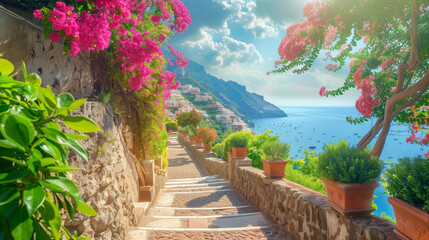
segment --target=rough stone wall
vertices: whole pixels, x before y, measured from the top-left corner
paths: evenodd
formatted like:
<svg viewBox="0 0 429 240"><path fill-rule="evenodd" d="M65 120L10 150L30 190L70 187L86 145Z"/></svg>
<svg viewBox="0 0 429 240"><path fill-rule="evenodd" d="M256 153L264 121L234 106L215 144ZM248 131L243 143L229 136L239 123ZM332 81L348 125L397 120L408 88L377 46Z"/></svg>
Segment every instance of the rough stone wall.
<svg viewBox="0 0 429 240"><path fill-rule="evenodd" d="M17 80L23 80L21 61L25 62L29 73L35 72L39 74L43 80L43 86L50 85L55 93L66 91L77 97L88 97L92 95L95 81L91 69L91 57L89 53L85 53L74 56L68 55L64 57L62 43L54 43L44 37L42 31L21 20L15 18L0 11L0 57L5 58L12 62L18 71ZM19 11L18 9L11 9L14 11L29 18L31 20L36 21L38 20L27 13Z"/></svg>
<svg viewBox="0 0 429 240"><path fill-rule="evenodd" d="M98 212L98 216L91 217L78 213L75 217L75 221L67 220L65 224L71 231L77 230L79 234L90 237L94 239L124 239L125 230L129 227L135 225L137 218L133 212L134 202L138 200L138 185L136 167L134 163L134 157L128 150L122 134L123 126L116 121L111 109L103 103L99 102L86 102L83 107L76 112L76 114L85 116L94 120L104 132L90 133L90 139L81 142L82 146L90 152L90 158L87 164L74 153L70 155L69 163L82 169L80 171L74 172L72 176L84 200Z"/></svg>
<svg viewBox="0 0 429 240"><path fill-rule="evenodd" d="M194 145L189 144L184 137L179 134L179 139L194 155L203 166L212 174L218 174L229 180L230 186L238 190L241 194L261 211L265 212L280 228L288 233L292 239L309 239L313 240L324 239L335 240L339 239L356 240L376 240L397 239L396 235L392 232L395 226L386 220L373 215L365 216L344 217L333 209L328 205L326 196L297 184L284 179L267 179L261 170L251 167L251 160L247 158L242 160L232 159L228 164L222 160L213 158L206 158L201 149L197 149ZM229 177L224 175L225 172L229 172Z"/></svg>

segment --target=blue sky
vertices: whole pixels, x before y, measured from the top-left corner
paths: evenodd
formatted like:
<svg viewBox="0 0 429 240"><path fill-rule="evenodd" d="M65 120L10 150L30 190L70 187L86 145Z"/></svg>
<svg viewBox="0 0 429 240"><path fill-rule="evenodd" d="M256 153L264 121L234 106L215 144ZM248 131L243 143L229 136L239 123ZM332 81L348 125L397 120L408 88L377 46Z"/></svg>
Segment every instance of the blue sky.
<svg viewBox="0 0 429 240"><path fill-rule="evenodd" d="M325 86L328 90L340 87L349 69L336 73L328 72L324 67L328 64L321 60L317 61L311 70L304 74L299 75L288 73L267 76L266 72L274 69L274 63L279 57L277 51L280 41L286 32L286 28L296 22L303 20L302 9L308 0L183 0L191 14L192 22L187 31L181 34L177 34L170 39L169 44L183 52L186 57L203 65L208 73L225 80L232 80L244 85L249 91L263 95L267 101L279 106L290 105L324 106L337 105L353 105L360 94L356 91L348 92L344 96L323 98L318 95L320 87Z"/></svg>

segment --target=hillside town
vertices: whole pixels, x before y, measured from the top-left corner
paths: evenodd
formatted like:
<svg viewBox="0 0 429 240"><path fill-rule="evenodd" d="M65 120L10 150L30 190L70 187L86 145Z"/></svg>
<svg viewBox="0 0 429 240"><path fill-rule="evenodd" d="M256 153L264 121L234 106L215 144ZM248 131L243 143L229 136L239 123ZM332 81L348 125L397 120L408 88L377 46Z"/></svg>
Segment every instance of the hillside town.
<svg viewBox="0 0 429 240"><path fill-rule="evenodd" d="M251 128L249 128L247 124L231 110L226 108L220 103L214 100L212 96L207 93L199 91L201 89L188 84L186 85L180 86L175 90L171 90L171 96L165 101L168 106L167 114L171 119L175 119L176 114L188 111L195 110L200 113L205 117L209 117L222 123L228 128L230 128L234 131L239 131L243 130L248 131L253 133L255 131ZM209 109L215 114L208 114L206 110L199 109L194 105L203 106L204 109ZM186 99L183 95L191 95L194 103Z"/></svg>

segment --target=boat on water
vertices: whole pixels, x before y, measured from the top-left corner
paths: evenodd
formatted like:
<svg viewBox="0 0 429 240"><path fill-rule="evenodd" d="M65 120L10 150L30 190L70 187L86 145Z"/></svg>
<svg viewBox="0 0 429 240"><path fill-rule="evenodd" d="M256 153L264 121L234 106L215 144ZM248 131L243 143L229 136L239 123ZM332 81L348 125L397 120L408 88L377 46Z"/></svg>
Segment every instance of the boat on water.
<svg viewBox="0 0 429 240"><path fill-rule="evenodd" d="M311 149L315 149L317 147L313 145L312 145L308 147Z"/></svg>

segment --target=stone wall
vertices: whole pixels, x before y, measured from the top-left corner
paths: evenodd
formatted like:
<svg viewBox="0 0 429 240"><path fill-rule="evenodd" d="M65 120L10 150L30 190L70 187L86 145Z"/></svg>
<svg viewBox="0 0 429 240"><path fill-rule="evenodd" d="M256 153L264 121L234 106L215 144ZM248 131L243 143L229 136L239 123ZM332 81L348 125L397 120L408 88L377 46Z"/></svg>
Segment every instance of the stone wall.
<svg viewBox="0 0 429 240"><path fill-rule="evenodd" d="M90 101L85 103L85 105L75 113L93 119L103 131L90 134L90 139L81 142L82 146L90 152L90 157L88 163L86 163L73 153L70 154L69 161L70 165L80 167L81 171L73 172L72 179L76 184L84 200L97 211L98 216L91 217L77 213L74 221L66 220L65 225L72 231L77 230L79 234L90 237L94 239L124 239L125 229L136 224L137 217L133 211L134 206L134 202L138 201L138 185L135 158L128 150L122 134L123 126L116 121L111 109L103 103Z"/></svg>
<svg viewBox="0 0 429 240"><path fill-rule="evenodd" d="M364 216L345 217L334 210L328 205L326 196L284 179L267 179L261 170L251 167L251 160L247 158L240 160L233 159L228 163L222 160L213 158L205 158L206 154L202 154L202 149L198 149L179 134L179 140L183 144L193 153L196 158L210 173L220 175L230 181L230 186L236 189L249 201L261 211L266 213L280 228L288 233L292 239L330 239L335 240L339 239L356 240L374 240L397 239L392 230L396 227L388 221L374 215ZM228 176L223 173L229 172Z"/></svg>

